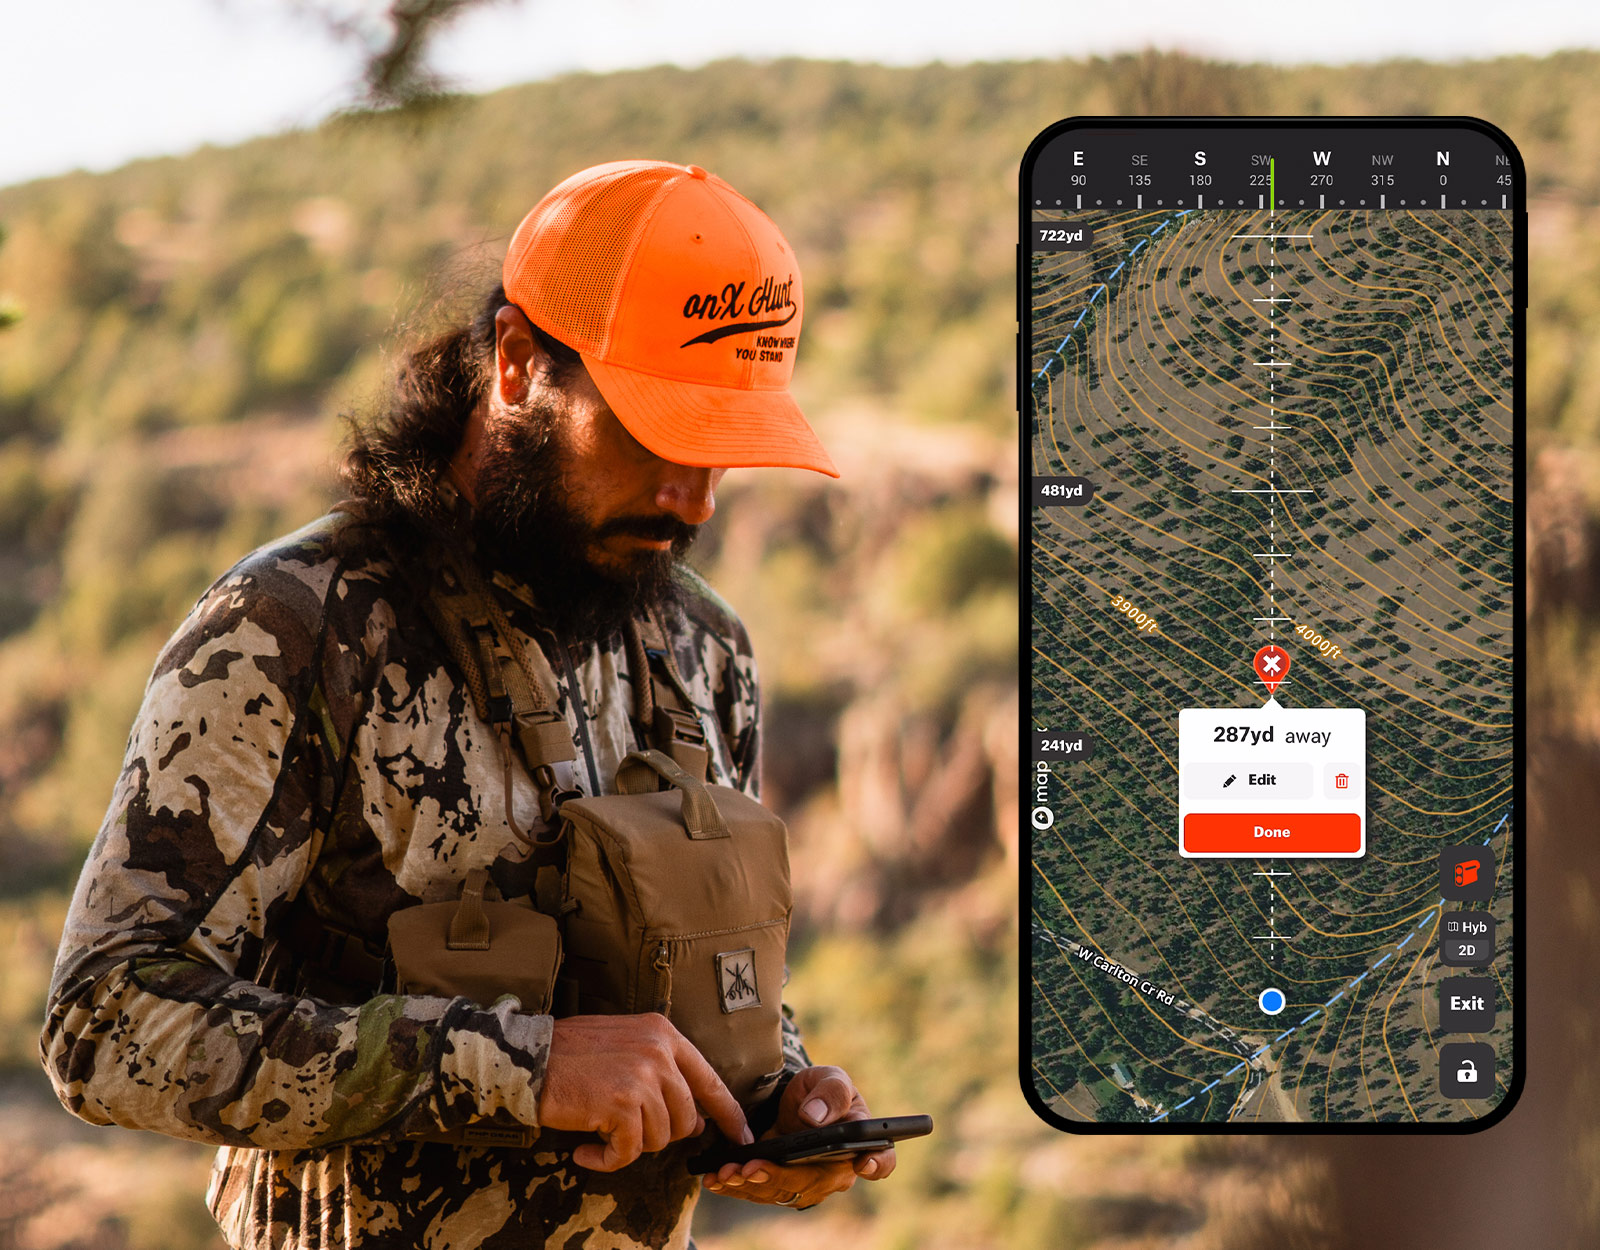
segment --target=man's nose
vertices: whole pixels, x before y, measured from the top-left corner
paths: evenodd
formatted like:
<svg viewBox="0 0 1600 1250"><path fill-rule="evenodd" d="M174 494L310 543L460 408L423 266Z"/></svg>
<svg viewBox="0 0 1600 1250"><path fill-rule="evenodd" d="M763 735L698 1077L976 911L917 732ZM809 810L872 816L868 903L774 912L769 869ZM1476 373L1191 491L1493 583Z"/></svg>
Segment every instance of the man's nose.
<svg viewBox="0 0 1600 1250"><path fill-rule="evenodd" d="M656 505L688 525L700 525L709 520L715 512L714 490L723 470L703 467L672 465L671 470L660 483L656 495Z"/></svg>

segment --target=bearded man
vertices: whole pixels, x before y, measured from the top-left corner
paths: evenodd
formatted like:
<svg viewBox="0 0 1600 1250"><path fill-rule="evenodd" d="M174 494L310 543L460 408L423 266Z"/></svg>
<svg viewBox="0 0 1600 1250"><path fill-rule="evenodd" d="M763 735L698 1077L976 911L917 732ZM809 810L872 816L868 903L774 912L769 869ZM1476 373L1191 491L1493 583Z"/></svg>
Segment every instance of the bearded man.
<svg viewBox="0 0 1600 1250"><path fill-rule="evenodd" d="M83 1117L221 1145L208 1200L229 1244L241 1247L685 1246L699 1188L802 1208L894 1166L892 1149L816 1165L730 1164L698 1181L683 1165L710 1121L733 1141L868 1115L846 1073L810 1064L786 1008L765 1094L743 1107L698 1049L659 1012L541 1014L513 998L396 991L386 924L405 908L459 898L475 870L505 900L547 901L535 846L546 846L563 802L614 792L619 765L665 724L673 751L698 761L707 782L759 795L760 709L749 639L733 612L682 560L727 468L766 464L838 474L787 391L803 312L798 266L782 234L751 202L699 168L633 160L585 169L549 192L517 229L497 288L472 322L411 352L391 404L356 434L342 471L352 496L330 515L248 556L205 594L157 661L111 805L73 900L50 993L41 1055L64 1106ZM557 762L533 766L514 756L482 673L440 625L437 584L454 576L480 594L495 648L549 698ZM775 997L781 975L744 981L736 992Z"/></svg>

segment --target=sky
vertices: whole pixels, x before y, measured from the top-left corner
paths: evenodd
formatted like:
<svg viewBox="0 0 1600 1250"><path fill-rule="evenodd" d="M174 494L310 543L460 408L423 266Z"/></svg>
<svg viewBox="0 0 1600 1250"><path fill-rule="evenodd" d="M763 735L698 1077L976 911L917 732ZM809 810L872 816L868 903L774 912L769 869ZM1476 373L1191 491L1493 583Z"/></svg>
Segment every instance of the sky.
<svg viewBox="0 0 1600 1250"><path fill-rule="evenodd" d="M1326 5L1273 5L1225 0L1146 0L1089 5L1079 0L811 0L805 7L734 0L498 0L466 15L437 41L431 61L458 90L480 91L575 70L602 71L668 62L690 67L728 56L841 58L897 64L1101 55L1152 47L1238 61L1341 63L1407 56L1446 60L1600 47L1600 6L1551 0L1340 0L1337 19ZM355 99L360 81L360 46L332 38L314 11L360 16L384 10L382 0L14 0L0 0L0 186L78 168L105 170L137 157L186 152L203 143L225 144L317 122Z"/></svg>

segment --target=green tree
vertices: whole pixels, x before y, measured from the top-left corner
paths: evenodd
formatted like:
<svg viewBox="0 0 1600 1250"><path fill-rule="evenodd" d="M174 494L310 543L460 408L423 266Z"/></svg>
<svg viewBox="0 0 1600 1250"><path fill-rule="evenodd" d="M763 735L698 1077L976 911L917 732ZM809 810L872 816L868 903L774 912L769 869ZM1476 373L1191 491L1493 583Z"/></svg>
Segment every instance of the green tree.
<svg viewBox="0 0 1600 1250"><path fill-rule="evenodd" d="M21 320L22 311L20 306L13 298L0 291L0 331L8 328ZM0 225L0 247L4 246L6 235L4 227Z"/></svg>

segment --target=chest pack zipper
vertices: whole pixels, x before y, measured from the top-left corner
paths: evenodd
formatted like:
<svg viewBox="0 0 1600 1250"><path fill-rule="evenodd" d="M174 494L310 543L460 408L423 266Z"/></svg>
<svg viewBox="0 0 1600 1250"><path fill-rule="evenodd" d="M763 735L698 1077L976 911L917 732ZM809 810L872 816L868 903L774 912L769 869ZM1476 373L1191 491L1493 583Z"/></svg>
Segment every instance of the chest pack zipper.
<svg viewBox="0 0 1600 1250"><path fill-rule="evenodd" d="M656 973L655 984L655 1001L651 1009L663 1015L669 1015L671 1003L672 977L669 946L663 941L658 943L654 951L653 964Z"/></svg>

